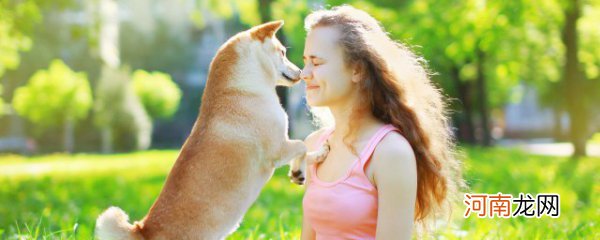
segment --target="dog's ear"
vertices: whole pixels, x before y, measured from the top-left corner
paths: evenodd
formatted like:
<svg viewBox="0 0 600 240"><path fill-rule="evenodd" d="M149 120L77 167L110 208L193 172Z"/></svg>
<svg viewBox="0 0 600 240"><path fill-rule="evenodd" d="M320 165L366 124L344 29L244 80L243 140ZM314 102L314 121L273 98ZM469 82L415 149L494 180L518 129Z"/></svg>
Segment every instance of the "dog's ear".
<svg viewBox="0 0 600 240"><path fill-rule="evenodd" d="M262 42L265 38L269 37L273 37L277 31L281 28L284 23L282 20L277 20L279 21L274 21L262 24L258 26L254 27L250 30L252 38L256 39Z"/></svg>

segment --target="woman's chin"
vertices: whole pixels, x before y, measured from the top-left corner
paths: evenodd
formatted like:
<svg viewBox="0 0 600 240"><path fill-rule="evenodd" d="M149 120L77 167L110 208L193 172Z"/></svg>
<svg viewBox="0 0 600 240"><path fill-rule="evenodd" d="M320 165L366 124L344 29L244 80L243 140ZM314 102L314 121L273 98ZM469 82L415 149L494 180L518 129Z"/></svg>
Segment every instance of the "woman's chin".
<svg viewBox="0 0 600 240"><path fill-rule="evenodd" d="M307 98L307 104L311 107L323 107L325 106L322 101L321 101L317 99L313 99Z"/></svg>

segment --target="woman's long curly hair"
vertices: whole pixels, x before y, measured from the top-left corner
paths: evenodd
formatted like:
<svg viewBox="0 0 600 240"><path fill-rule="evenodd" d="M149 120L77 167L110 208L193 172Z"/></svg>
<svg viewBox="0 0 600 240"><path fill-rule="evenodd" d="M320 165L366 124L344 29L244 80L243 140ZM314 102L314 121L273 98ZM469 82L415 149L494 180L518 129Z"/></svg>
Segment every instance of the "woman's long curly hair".
<svg viewBox="0 0 600 240"><path fill-rule="evenodd" d="M344 138L344 143L356 152L352 146L355 139L354 134L359 125L360 116L369 112L382 122L393 124L408 141L412 147L416 157L417 169L417 195L414 220L418 225L423 226L426 220L439 217L438 213L447 213L451 207L451 203L458 195L459 188L463 186L460 163L456 156L454 142L448 120L442 93L431 82L423 59L418 57L405 46L392 40L375 19L365 12L349 6L341 6L326 10L319 10L312 13L305 19L305 27L308 32L317 27L333 27L338 29L341 34L339 44L343 50L346 65L358 70L362 77L358 84L361 99L352 111L349 133ZM313 111L317 118L321 118L321 113Z"/></svg>

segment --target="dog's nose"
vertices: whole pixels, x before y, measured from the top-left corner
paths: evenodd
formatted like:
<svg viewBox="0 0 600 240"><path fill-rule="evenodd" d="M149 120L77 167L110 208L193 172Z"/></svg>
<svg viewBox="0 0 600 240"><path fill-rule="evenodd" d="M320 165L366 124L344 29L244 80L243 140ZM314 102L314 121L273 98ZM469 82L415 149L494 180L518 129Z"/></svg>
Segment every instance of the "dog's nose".
<svg viewBox="0 0 600 240"><path fill-rule="evenodd" d="M301 74L302 76L302 72L301 70L297 70L293 76L292 75L291 81L295 83L300 81L301 79L302 81Z"/></svg>
<svg viewBox="0 0 600 240"><path fill-rule="evenodd" d="M305 80L309 79L310 75L308 71L300 70L300 75L299 73L300 79L307 81Z"/></svg>

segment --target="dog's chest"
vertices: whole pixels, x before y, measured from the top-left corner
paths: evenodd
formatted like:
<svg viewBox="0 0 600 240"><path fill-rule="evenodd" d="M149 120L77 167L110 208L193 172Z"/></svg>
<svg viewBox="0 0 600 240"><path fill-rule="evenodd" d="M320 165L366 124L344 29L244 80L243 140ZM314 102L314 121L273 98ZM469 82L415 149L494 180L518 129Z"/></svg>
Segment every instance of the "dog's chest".
<svg viewBox="0 0 600 240"><path fill-rule="evenodd" d="M268 98L264 107L265 108L259 109L262 113L263 111L264 116L270 120L271 121L268 121L270 125L270 127L283 127L287 126L287 115L281 105L278 99L276 98Z"/></svg>

